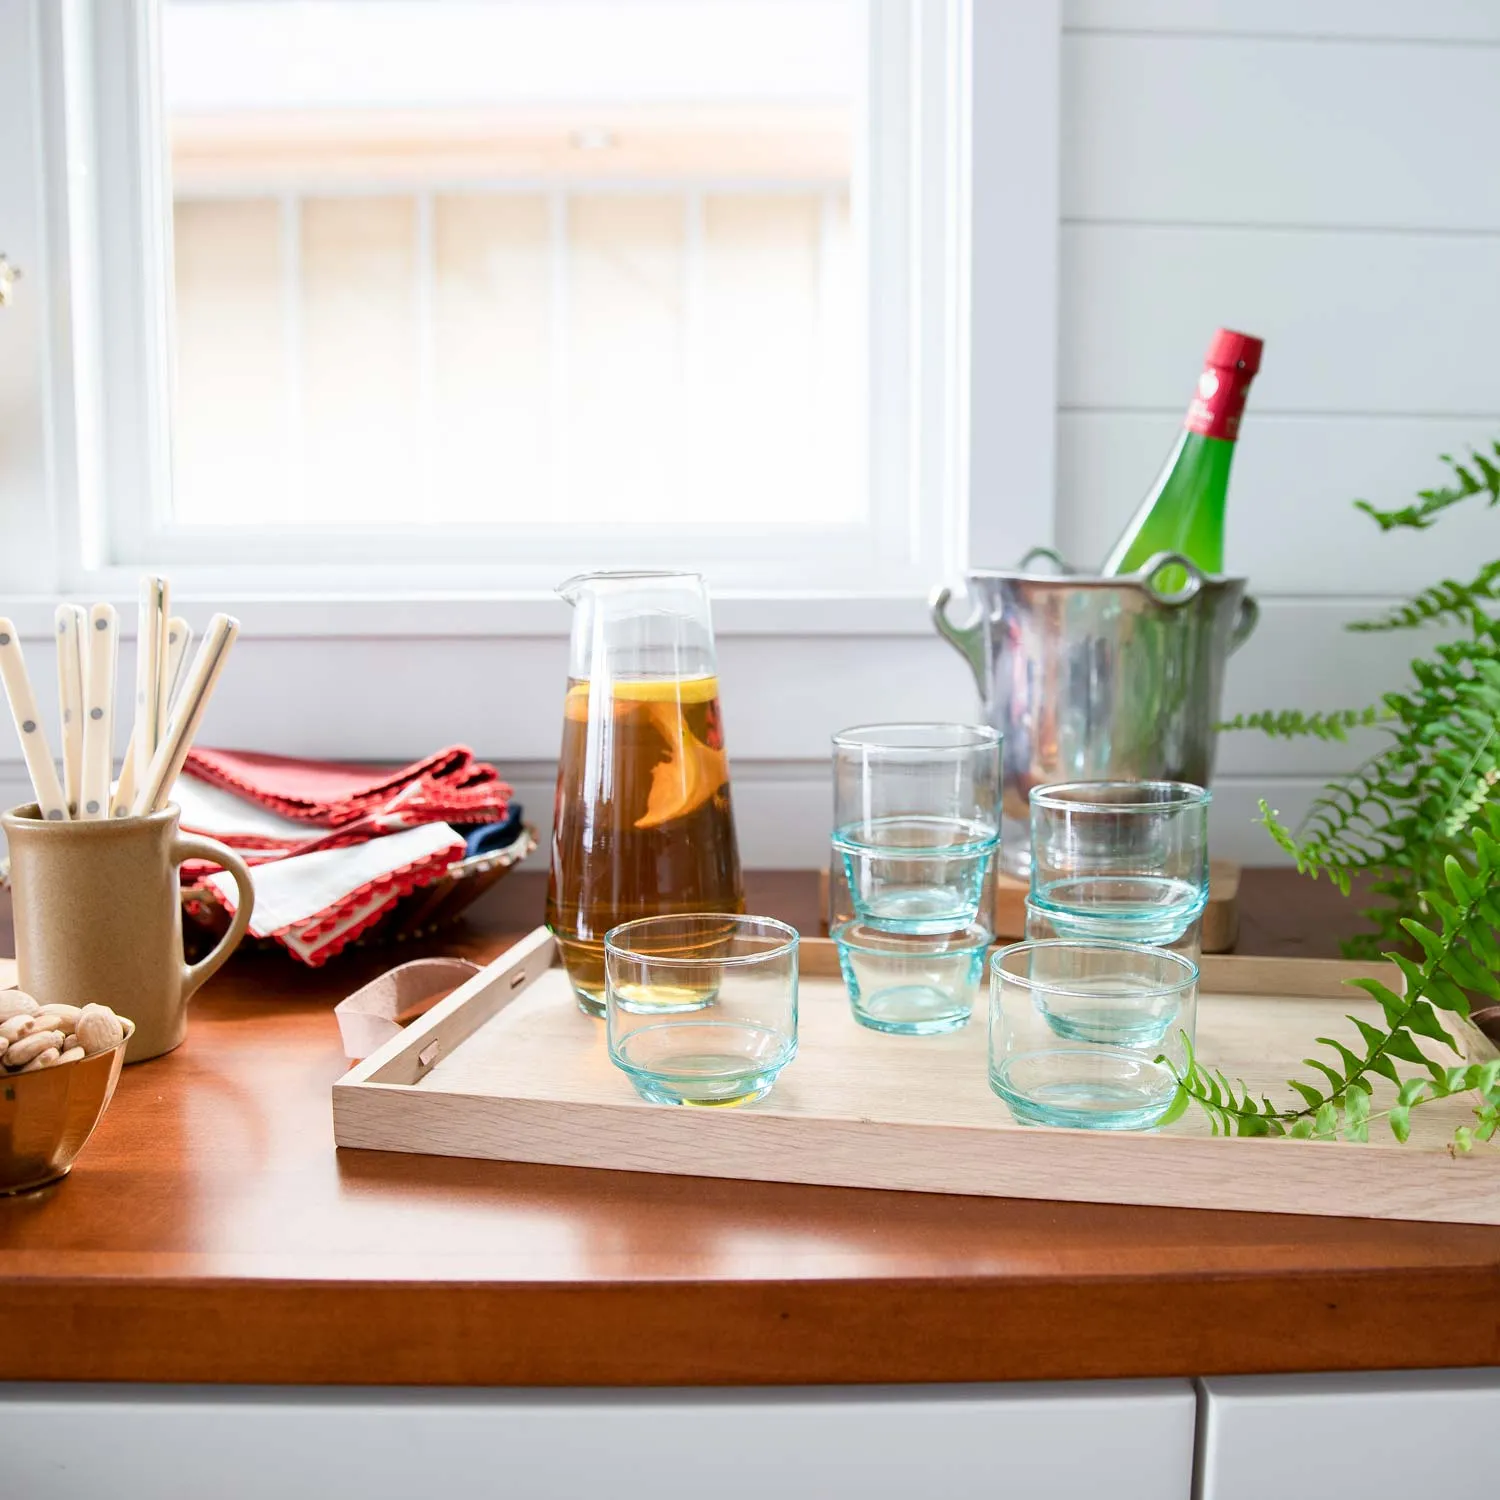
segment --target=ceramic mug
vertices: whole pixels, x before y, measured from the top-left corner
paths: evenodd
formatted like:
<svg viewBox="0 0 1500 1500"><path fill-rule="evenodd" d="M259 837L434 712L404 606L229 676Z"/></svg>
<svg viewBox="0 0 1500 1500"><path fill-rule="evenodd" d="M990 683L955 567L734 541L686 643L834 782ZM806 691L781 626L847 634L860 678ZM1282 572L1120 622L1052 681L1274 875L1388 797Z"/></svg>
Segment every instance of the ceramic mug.
<svg viewBox="0 0 1500 1500"><path fill-rule="evenodd" d="M104 1003L136 1023L124 1060L131 1064L178 1047L186 1034L186 1005L195 991L225 963L245 933L254 904L250 872L236 853L214 840L179 833L176 805L146 816L85 821L44 821L35 803L0 814L8 842L19 987L42 1003ZM189 967L184 960L178 867L189 858L206 860L229 870L238 888L238 906L227 934L203 960Z"/></svg>

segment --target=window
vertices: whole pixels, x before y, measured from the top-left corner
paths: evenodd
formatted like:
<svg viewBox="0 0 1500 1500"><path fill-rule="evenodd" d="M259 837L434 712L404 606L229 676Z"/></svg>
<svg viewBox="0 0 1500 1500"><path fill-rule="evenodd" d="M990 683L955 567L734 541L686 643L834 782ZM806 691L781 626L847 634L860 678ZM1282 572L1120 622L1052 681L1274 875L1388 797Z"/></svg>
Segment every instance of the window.
<svg viewBox="0 0 1500 1500"><path fill-rule="evenodd" d="M861 333L850 206L854 125L862 103L862 9L856 0L738 3L410 0L166 0L161 61L173 192L176 370L172 519L191 526L516 525L537 514L566 529L614 522L709 528L751 517L776 526L847 525L858 519L855 350Z"/></svg>
<svg viewBox="0 0 1500 1500"><path fill-rule="evenodd" d="M66 109L68 150L97 168L68 186L67 233L111 250L91 268L98 308L80 295L73 358L85 365L91 334L102 352L96 410L80 385L78 428L98 427L97 483L80 468L77 543L82 567L127 572L155 563L209 585L333 593L372 589L539 589L579 566L652 562L703 567L717 589L920 593L961 553L962 240L956 187L962 162L962 4L895 0L80 0L59 42L92 112ZM102 57L133 63L112 79Z"/></svg>

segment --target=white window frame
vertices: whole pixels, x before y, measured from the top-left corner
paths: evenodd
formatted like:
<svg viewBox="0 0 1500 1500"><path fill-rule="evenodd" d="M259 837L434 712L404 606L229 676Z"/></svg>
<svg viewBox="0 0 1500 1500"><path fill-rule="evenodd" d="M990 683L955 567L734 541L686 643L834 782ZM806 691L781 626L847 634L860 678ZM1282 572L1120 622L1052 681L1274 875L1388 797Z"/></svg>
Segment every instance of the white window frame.
<svg viewBox="0 0 1500 1500"><path fill-rule="evenodd" d="M708 568L722 630L778 634L920 633L929 629L923 599L934 584L958 577L968 561L999 564L1053 533L1057 266L1057 68L1061 0L871 0L876 95L890 99L909 89L918 134L879 145L905 184L894 205L870 193L871 213L915 225L911 243L877 232L873 245L905 260L900 279L913 292L899 316L871 316L872 366L897 376L871 392L869 425L885 445L872 461L881 524L863 552L846 537L811 533L758 558L753 529L734 539L745 563ZM2 127L22 121L8 180L23 179L30 150L34 197L1 238L25 272L19 333L40 380L40 446L14 462L0 453L0 490L26 497L0 512L0 585L9 597L70 592L129 601L143 563L168 565L179 592L241 607L268 634L557 634L567 620L546 598L559 564L445 563L431 549L453 540L402 533L403 564L382 560L340 531L348 562L296 564L270 554L233 563L197 564L142 527L171 480L165 414L169 246L163 243L165 171L148 149L157 144L154 0L0 0L18 49L0 55ZM691 564L662 538L655 559ZM923 66L907 66L915 42Z"/></svg>

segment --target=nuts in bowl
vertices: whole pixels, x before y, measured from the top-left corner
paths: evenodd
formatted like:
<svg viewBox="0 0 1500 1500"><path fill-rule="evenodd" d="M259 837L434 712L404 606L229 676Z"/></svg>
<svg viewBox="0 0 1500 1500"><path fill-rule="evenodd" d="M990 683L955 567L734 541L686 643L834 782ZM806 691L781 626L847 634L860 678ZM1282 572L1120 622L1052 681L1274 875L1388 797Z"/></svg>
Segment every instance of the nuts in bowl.
<svg viewBox="0 0 1500 1500"><path fill-rule="evenodd" d="M135 1025L103 1005L42 1005L20 990L0 990L0 1195L43 1185L67 1173L107 1107L122 1068L125 1045Z"/></svg>

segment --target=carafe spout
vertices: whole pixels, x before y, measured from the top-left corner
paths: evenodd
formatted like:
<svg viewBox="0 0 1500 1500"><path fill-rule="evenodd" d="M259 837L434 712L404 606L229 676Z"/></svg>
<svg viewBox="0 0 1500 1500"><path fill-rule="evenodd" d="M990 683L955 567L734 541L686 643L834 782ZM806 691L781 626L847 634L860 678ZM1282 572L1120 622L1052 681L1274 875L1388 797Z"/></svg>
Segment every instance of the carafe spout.
<svg viewBox="0 0 1500 1500"><path fill-rule="evenodd" d="M679 584L688 586L701 593L703 586L701 574L671 570L602 570L577 574L557 586L556 594L571 605L576 605L584 595L608 592L619 593Z"/></svg>

